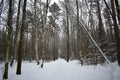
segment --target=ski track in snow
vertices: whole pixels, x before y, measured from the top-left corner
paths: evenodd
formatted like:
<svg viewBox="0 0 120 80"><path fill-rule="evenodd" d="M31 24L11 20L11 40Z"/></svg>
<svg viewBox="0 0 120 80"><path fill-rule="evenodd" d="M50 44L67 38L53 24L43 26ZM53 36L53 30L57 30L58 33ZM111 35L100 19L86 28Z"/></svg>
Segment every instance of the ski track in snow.
<svg viewBox="0 0 120 80"><path fill-rule="evenodd" d="M9 76L8 80L112 80L110 79L111 73L110 75L111 70L110 72L111 69L109 65L102 65L104 66L100 65L95 66L93 65L85 65L81 66L79 63L79 61L73 60L75 61L71 61L68 63L63 59L57 59L59 60L49 62L45 62L43 68L39 67L41 66L36 64L38 63L32 62L33 63L25 62L23 60L22 67L22 75L16 75L16 62L12 68L10 67L9 66L9 71L8 78ZM113 64L112 68L113 72L114 80L120 80L120 67L117 66L117 63L113 63L112 66ZM0 80L2 80L3 69L3 65L0 64Z"/></svg>

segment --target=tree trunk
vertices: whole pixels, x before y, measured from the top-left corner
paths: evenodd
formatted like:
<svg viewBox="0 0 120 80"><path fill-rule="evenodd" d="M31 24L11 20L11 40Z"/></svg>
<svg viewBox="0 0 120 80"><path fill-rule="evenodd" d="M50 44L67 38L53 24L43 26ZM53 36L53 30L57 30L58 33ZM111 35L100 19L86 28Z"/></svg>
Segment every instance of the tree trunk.
<svg viewBox="0 0 120 80"><path fill-rule="evenodd" d="M18 50L18 40L19 28L19 20L20 10L20 6L21 0L19 0L18 7L17 18L16 25L16 29L15 38L14 42L15 40L14 45L14 59L16 59L16 55Z"/></svg>
<svg viewBox="0 0 120 80"><path fill-rule="evenodd" d="M49 5L49 0L46 0L46 6L45 15L43 21L44 19L43 23L43 27L42 34L43 32L42 37L42 62L41 67L43 67L44 59L45 52L45 48L46 44L45 46L46 43L45 38L46 32L46 28L47 16Z"/></svg>
<svg viewBox="0 0 120 80"><path fill-rule="evenodd" d="M118 51L117 53L118 63L120 67L120 37L119 33L120 35L119 28L119 27L117 23L115 9L114 0L111 0L111 4L112 12L112 16L114 24L114 30L116 42L117 50Z"/></svg>
<svg viewBox="0 0 120 80"><path fill-rule="evenodd" d="M83 56L82 45L83 47L82 42L82 37L79 35L81 35L81 30L79 24L79 13L78 0L76 0L76 4L77 14L77 25L78 29L77 34L77 46L78 44L77 49L80 56L81 65L83 65L83 61L82 58ZM81 39L79 38L81 37Z"/></svg>
<svg viewBox="0 0 120 80"><path fill-rule="evenodd" d="M2 0L0 3L0 18L1 16L4 3L4 0Z"/></svg>
<svg viewBox="0 0 120 80"><path fill-rule="evenodd" d="M117 11L117 15L119 23L120 26L120 2L119 4L118 0L115 0L116 7Z"/></svg>
<svg viewBox="0 0 120 80"><path fill-rule="evenodd" d="M10 48L11 42L12 28L12 4L13 0L9 0L9 9L8 14L7 27L8 34L7 34L6 47L6 52L5 65L5 70L3 75L3 79L8 79L8 68L9 60Z"/></svg>
<svg viewBox="0 0 120 80"><path fill-rule="evenodd" d="M69 52L69 11L68 6L69 8L68 3L69 5L69 0L67 1L65 0L66 5L65 3L66 13L67 24L66 22L67 28L67 38L66 42L67 46L67 62L69 62L70 53Z"/></svg>
<svg viewBox="0 0 120 80"><path fill-rule="evenodd" d="M37 32L37 28L36 30L36 34L35 45L35 49L36 57L37 65L39 65L39 61L38 52L38 41Z"/></svg>
<svg viewBox="0 0 120 80"><path fill-rule="evenodd" d="M34 22L35 20L34 24L35 30L35 35L34 33L35 37L35 49L36 57L37 65L39 65L39 61L38 52L38 40L37 33L38 35L37 30L37 22L36 17L37 19L36 14L36 0L34 0Z"/></svg>
<svg viewBox="0 0 120 80"><path fill-rule="evenodd" d="M101 49L102 47L102 45L104 37L105 33L104 35L105 32L104 31L102 20L101 15L101 11L100 7L99 0L97 0L97 4L98 14L99 21L98 30L98 38L100 46Z"/></svg>
<svg viewBox="0 0 120 80"><path fill-rule="evenodd" d="M16 74L19 75L21 74L21 70L22 56L23 51L24 39L24 34L25 26L26 12L26 8L27 0L24 0L23 13L22 19L22 23L20 35L20 40L19 45L18 58L17 69Z"/></svg>

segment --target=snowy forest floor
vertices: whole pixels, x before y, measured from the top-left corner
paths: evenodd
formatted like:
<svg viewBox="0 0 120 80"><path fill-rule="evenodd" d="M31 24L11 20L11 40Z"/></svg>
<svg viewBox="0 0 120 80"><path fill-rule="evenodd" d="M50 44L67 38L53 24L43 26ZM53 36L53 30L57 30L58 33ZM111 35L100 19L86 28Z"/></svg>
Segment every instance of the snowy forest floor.
<svg viewBox="0 0 120 80"><path fill-rule="evenodd" d="M12 68L9 65L9 75L8 73L9 77L8 80L120 80L120 67L118 67L117 63L112 63L112 70L110 66L110 65L107 64L103 65L85 65L81 66L79 63L79 61L75 60L68 62L67 62L63 59L57 59L59 60L49 62L45 62L43 68L41 68L41 66L36 64L35 62L30 63L25 61L23 61L22 66L22 75L16 75L16 66L17 64L15 63ZM5 65L1 64L0 65L0 80L2 80L3 68L4 70L3 66ZM111 70L114 73L112 74L111 75Z"/></svg>

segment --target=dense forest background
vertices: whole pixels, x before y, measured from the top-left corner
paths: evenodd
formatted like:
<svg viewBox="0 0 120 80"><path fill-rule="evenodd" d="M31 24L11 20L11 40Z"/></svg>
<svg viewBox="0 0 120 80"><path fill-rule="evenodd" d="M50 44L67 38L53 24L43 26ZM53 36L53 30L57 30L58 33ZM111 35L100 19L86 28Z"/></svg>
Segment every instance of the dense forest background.
<svg viewBox="0 0 120 80"><path fill-rule="evenodd" d="M120 1L118 0L59 0L58 3L48 0L0 0L0 57L1 61L5 61L5 72L4 77L7 78L7 70L10 59L12 56L18 63L16 74L21 74L21 61L24 60L31 60L29 61L36 60L38 65L41 59L43 64L45 60L46 61L55 60L59 58L64 58L68 62L75 59L80 60L81 64L102 64L108 61L113 62L118 61L119 66L120 64L120 31L119 33L120 27Z"/></svg>

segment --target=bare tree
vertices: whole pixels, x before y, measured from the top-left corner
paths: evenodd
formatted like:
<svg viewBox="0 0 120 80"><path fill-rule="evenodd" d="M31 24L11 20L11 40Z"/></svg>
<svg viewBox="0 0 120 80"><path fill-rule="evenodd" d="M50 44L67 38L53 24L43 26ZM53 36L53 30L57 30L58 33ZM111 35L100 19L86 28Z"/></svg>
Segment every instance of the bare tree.
<svg viewBox="0 0 120 80"><path fill-rule="evenodd" d="M64 0L65 4L66 14L66 26L67 38L66 37L67 41L66 39L66 44L67 48L66 46L67 51L66 49L67 57L66 55L67 61L68 63L69 61L70 56L69 49L69 0Z"/></svg>
<svg viewBox="0 0 120 80"><path fill-rule="evenodd" d="M13 0L9 0L9 8L8 13L7 26L7 31L8 35L7 33L6 47L6 52L5 65L5 70L3 75L3 79L8 79L8 68L9 60L10 48L11 42L12 28L12 15L13 11L12 13L12 7L13 5L12 4Z"/></svg>
<svg viewBox="0 0 120 80"><path fill-rule="evenodd" d="M34 0L34 16L35 20L34 18L35 23L34 21L35 33L35 49L36 57L37 65L39 65L39 61L38 52L38 37L37 34L38 36L37 29L38 31L37 26L37 24L36 26L37 22L36 17L37 19L36 10L36 0Z"/></svg>
<svg viewBox="0 0 120 80"><path fill-rule="evenodd" d="M83 65L83 61L82 56L83 58L83 52L82 47L83 47L81 34L81 29L79 23L79 7L78 3L79 5L78 0L76 0L76 4L77 14L77 25L78 29L77 34L77 46L78 44L77 49L80 56L81 65Z"/></svg>
<svg viewBox="0 0 120 80"><path fill-rule="evenodd" d="M41 67L43 67L44 59L45 52L46 40L45 42L46 29L47 17L49 5L51 0L46 0L46 1L45 14L43 18L43 23L42 36L42 62Z"/></svg>
<svg viewBox="0 0 120 80"><path fill-rule="evenodd" d="M18 61L17 65L17 69L16 74L19 75L21 74L21 69L22 59L23 47L24 41L23 43L24 39L24 33L25 27L26 13L26 8L27 0L24 0L23 13L22 20L22 24L20 32L20 40L19 45L18 56L18 60L16 61Z"/></svg>
<svg viewBox="0 0 120 80"><path fill-rule="evenodd" d="M15 36L14 45L14 59L16 59L16 55L18 50L18 39L19 35L18 37L20 28L19 22L20 12L20 8L21 0L19 0L18 7L17 15L16 26Z"/></svg>

